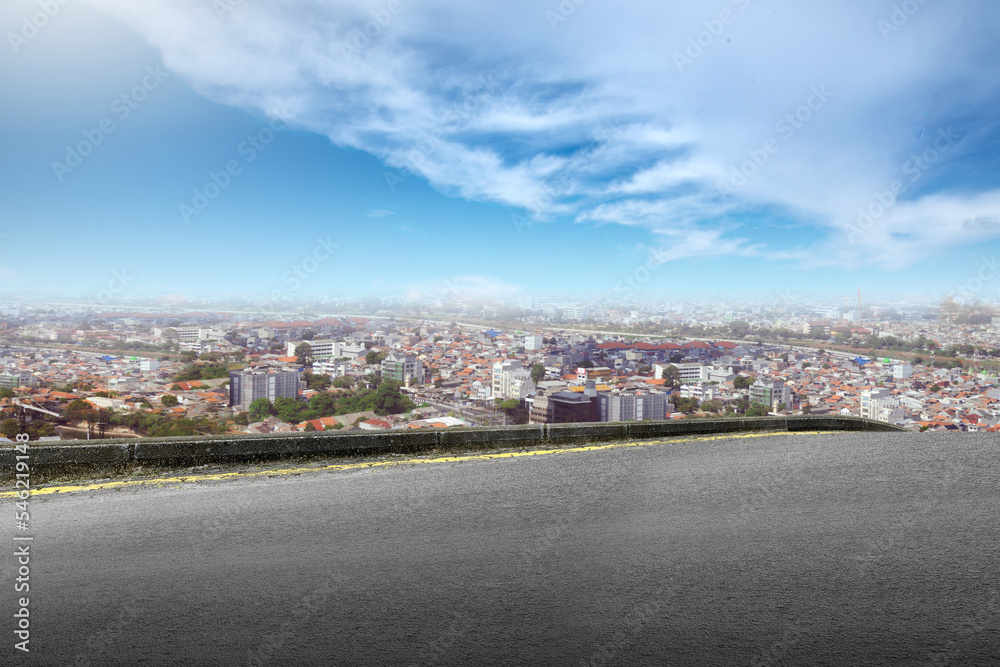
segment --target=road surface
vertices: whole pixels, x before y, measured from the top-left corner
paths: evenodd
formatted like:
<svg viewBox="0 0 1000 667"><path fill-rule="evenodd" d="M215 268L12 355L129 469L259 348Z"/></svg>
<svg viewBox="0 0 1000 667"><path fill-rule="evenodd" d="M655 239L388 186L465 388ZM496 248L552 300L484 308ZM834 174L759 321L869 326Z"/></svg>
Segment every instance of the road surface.
<svg viewBox="0 0 1000 667"><path fill-rule="evenodd" d="M874 433L687 438L652 444L434 462L428 456L402 464L184 482L36 495L31 498L30 657L13 648L15 597L5 582L2 664L47 665L365 665L737 665L1000 664L1000 468L996 438L985 434ZM13 500L4 498L0 535L4 542L4 580L13 581Z"/></svg>

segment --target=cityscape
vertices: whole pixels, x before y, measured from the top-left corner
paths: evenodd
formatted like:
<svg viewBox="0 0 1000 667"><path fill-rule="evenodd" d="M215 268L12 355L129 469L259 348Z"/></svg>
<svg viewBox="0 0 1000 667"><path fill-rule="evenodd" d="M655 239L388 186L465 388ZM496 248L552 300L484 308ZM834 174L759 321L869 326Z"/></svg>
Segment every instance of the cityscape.
<svg viewBox="0 0 1000 667"><path fill-rule="evenodd" d="M122 309L63 304L37 305L9 303L0 307L0 377L3 435L9 439L18 431L17 406L28 403L43 409L33 427L38 438L59 440L105 436L194 435L340 430L380 430L516 424L715 418L774 415L849 415L882 421L914 431L1000 431L1000 317L992 306L945 301L935 306L901 302L867 307L859 298L815 309L801 304L729 305L716 309L679 304L651 309L609 309L548 297L475 303L413 304L394 315L392 304L369 304L366 315Z"/></svg>

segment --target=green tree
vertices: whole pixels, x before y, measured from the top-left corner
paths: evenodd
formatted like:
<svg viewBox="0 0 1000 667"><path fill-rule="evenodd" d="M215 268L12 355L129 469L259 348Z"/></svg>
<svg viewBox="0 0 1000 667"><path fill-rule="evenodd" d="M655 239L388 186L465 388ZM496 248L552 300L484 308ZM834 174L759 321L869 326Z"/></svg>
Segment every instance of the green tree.
<svg viewBox="0 0 1000 667"><path fill-rule="evenodd" d="M942 387L939 385L935 383L929 389L929 391L933 393L937 393L941 391Z"/></svg>
<svg viewBox="0 0 1000 667"><path fill-rule="evenodd" d="M769 413L769 409L765 406L761 404L757 403L752 403L747 409L745 414L749 417L758 416L767 416Z"/></svg>
<svg viewBox="0 0 1000 667"><path fill-rule="evenodd" d="M677 385L679 378L679 370L675 365L671 364L663 369L661 376L666 382L666 387L672 388Z"/></svg>
<svg viewBox="0 0 1000 667"><path fill-rule="evenodd" d="M690 414L696 411L699 406L697 399L688 397L678 397L674 401L677 411L687 413L685 414Z"/></svg>
<svg viewBox="0 0 1000 667"><path fill-rule="evenodd" d="M167 393L163 395L160 400L162 405L167 408L171 408L176 407L179 403L178 399L172 394Z"/></svg>
<svg viewBox="0 0 1000 667"><path fill-rule="evenodd" d="M241 411L234 416L234 422L238 425L245 426L249 424L249 416L247 411Z"/></svg>
<svg viewBox="0 0 1000 667"><path fill-rule="evenodd" d="M10 399L14 397L15 395L14 391L9 388L2 388L0 391L0 398Z"/></svg>
<svg viewBox="0 0 1000 667"><path fill-rule="evenodd" d="M734 337L740 339L745 337L749 332L750 326L746 321L737 320L728 324L729 333Z"/></svg>
<svg viewBox="0 0 1000 667"><path fill-rule="evenodd" d="M262 397L251 402L249 409L249 418L254 422L262 421L275 413L274 407L268 398Z"/></svg>
<svg viewBox="0 0 1000 667"><path fill-rule="evenodd" d="M724 405L721 401L713 399L701 403L700 410L707 412L719 412L723 409Z"/></svg>
<svg viewBox="0 0 1000 667"><path fill-rule="evenodd" d="M349 389L353 387L356 383L354 378L350 376L343 376L333 380L332 387Z"/></svg>
<svg viewBox="0 0 1000 667"><path fill-rule="evenodd" d="M289 423L295 423L300 421L299 416L303 409L303 405L297 399L289 397L278 397L274 403L274 410L282 421Z"/></svg>
<svg viewBox="0 0 1000 667"><path fill-rule="evenodd" d="M313 432L317 431L316 427L311 423L313 422L308 422L305 427L303 431L309 432Z"/></svg>
<svg viewBox="0 0 1000 667"><path fill-rule="evenodd" d="M312 348L307 342L302 342L293 349L296 357L297 363L304 365L311 362Z"/></svg>
<svg viewBox="0 0 1000 667"><path fill-rule="evenodd" d="M12 440L20 433L20 427L17 419L11 418L3 421L0 425L0 435Z"/></svg>
<svg viewBox="0 0 1000 667"><path fill-rule="evenodd" d="M747 376L738 375L733 379L733 384L735 389L748 389L753 383L753 379Z"/></svg>
<svg viewBox="0 0 1000 667"><path fill-rule="evenodd" d="M530 375L533 382L536 383L540 382L545 376L545 368L543 364L539 363L536 363L531 366L530 371Z"/></svg>

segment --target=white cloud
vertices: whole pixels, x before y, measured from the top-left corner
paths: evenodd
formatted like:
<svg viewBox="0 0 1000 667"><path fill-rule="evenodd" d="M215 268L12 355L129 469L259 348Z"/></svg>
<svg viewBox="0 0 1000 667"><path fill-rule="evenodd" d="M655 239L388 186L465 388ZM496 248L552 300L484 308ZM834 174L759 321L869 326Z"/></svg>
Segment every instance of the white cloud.
<svg viewBox="0 0 1000 667"><path fill-rule="evenodd" d="M391 215L395 215L393 211L386 209L372 209L367 214L368 217L376 218L380 218Z"/></svg>
<svg viewBox="0 0 1000 667"><path fill-rule="evenodd" d="M681 235L670 257L760 254L771 258L800 259L807 264L903 266L940 250L996 238L1000 232L988 229L970 235L953 217L989 215L994 193L905 193L881 225L856 243L842 243L855 211L895 177L912 152L925 150L937 127L959 119L975 128L937 168L939 176L969 155L976 139L993 134L992 110L999 93L991 31L998 9L978 2L928 3L887 39L878 27L892 9L859 0L837 3L756 2L631 4L585 3L552 28L542 5L524 0L485 5L449 0L403 1L383 26L371 21L386 5L353 0L323 2L244 0L221 20L205 0L84 0L121 19L163 53L165 65L213 100L272 115L284 109L297 127L324 134L337 144L368 151L405 176L415 171L444 193L527 209L540 218L571 214L577 221L645 227L656 235ZM733 236L741 217L776 212L814 229L812 245L785 249ZM757 160L745 182L724 198L719 191L748 160ZM725 7L734 17L716 35L705 32ZM832 93L819 104L814 96L818 86ZM675 53L692 59L678 72Z"/></svg>

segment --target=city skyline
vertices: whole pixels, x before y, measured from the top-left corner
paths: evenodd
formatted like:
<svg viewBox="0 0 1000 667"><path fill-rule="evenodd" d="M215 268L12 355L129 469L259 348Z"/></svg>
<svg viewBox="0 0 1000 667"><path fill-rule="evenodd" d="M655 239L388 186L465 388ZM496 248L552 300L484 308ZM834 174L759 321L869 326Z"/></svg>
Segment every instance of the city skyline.
<svg viewBox="0 0 1000 667"><path fill-rule="evenodd" d="M745 0L704 5L606 7L593 3L507 3L502 9L445 2L328 3L150 2L11 2L0 11L6 50L0 69L11 95L2 110L5 154L0 161L6 208L0 222L0 294L74 294L112 307L148 295L198 298L206 294L272 295L288 300L385 294L401 299L501 299L541 293L571 293L621 303L694 294L918 294L988 302L996 298L1000 197L996 179L996 46L990 39L999 11L986 3L852 3L815 7Z"/></svg>

